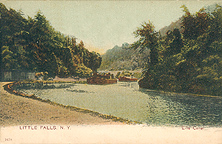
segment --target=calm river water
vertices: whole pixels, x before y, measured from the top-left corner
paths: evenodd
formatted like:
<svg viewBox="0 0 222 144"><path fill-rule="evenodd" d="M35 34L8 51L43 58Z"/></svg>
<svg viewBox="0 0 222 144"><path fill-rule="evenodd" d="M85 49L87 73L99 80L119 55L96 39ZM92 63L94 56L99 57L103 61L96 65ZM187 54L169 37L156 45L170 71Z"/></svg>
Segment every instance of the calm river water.
<svg viewBox="0 0 222 144"><path fill-rule="evenodd" d="M107 85L99 85L77 84L54 84L55 88L35 89L20 89L23 93L34 94L43 99L48 99L54 102L59 103L64 105L68 105L87 109L101 113L115 116L124 118L129 120L142 122L151 125L163 125L176 126L180 125L201 126L222 126L222 97L213 97L193 96L180 94L168 93L163 93L155 91L151 91L143 89L140 89L137 82L118 82L117 84Z"/></svg>

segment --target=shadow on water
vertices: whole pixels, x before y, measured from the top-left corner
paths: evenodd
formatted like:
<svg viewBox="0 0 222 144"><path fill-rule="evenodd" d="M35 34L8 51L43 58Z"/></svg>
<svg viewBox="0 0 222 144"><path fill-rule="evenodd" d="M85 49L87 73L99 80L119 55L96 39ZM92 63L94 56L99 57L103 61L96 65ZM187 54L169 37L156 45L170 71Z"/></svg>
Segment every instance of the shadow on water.
<svg viewBox="0 0 222 144"><path fill-rule="evenodd" d="M150 114L147 119L147 123L165 124L188 125L214 126L221 126L222 124L222 97L215 97L195 96L183 94L169 93L164 93L162 92L143 89L139 89L139 91L149 96L149 100L147 103L147 110ZM162 113L163 114L158 114L158 113Z"/></svg>
<svg viewBox="0 0 222 144"><path fill-rule="evenodd" d="M66 91L74 92L79 93L92 93L94 92L89 92L84 90L78 89L66 89Z"/></svg>

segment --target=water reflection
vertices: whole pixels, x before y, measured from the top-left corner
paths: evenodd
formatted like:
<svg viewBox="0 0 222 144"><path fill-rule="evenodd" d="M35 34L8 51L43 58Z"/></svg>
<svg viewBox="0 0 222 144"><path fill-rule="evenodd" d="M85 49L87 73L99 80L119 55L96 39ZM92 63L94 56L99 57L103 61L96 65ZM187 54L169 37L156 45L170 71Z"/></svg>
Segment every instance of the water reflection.
<svg viewBox="0 0 222 144"><path fill-rule="evenodd" d="M170 122L171 123L185 125L212 125L216 126L222 124L222 105L221 107L222 98L218 97L211 97L195 96L179 94L171 93L162 93L154 91L149 91L142 89L140 89L140 91L152 97L156 97L154 99L161 98L165 105L166 104L167 104L165 108L165 106L161 104L161 107L158 107L154 106L153 108L157 109L164 111L164 115L165 115L161 121L160 122L169 120ZM155 120L155 123L158 123L158 120ZM152 103L147 105L152 106ZM155 100L152 102L156 104ZM149 118L147 119L152 120L154 119ZM148 110L151 114L152 112Z"/></svg>

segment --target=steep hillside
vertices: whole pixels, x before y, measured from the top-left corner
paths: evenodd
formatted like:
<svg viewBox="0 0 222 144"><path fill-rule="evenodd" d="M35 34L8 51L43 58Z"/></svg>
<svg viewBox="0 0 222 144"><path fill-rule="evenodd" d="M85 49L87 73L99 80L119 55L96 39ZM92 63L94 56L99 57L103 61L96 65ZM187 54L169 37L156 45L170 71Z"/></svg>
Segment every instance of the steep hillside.
<svg viewBox="0 0 222 144"><path fill-rule="evenodd" d="M137 50L129 49L129 44L127 43L125 43L121 45L123 46L116 46L111 49L110 49L103 55L102 56L102 62L100 67L99 70L133 70L141 68L143 68L143 67L147 61L146 60L149 55L149 50L144 50L143 52L139 52L139 50Z"/></svg>

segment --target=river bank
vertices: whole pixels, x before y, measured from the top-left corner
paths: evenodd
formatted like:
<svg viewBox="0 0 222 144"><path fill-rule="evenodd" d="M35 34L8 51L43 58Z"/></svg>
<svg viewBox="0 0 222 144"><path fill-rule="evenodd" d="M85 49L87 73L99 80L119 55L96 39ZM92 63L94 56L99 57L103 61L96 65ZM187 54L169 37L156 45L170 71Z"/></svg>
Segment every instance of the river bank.
<svg viewBox="0 0 222 144"><path fill-rule="evenodd" d="M23 125L44 124L61 124L68 125L66 124L73 125L107 125L123 125L123 123L121 122L117 122L113 121L110 119L105 119L98 116L93 115L89 113L78 112L74 110L66 108L56 105L50 105L49 103L45 103L40 101L28 98L26 98L12 94L4 90L3 86L9 83L7 82L0 82L0 99L1 103L0 116L0 126L6 126Z"/></svg>

